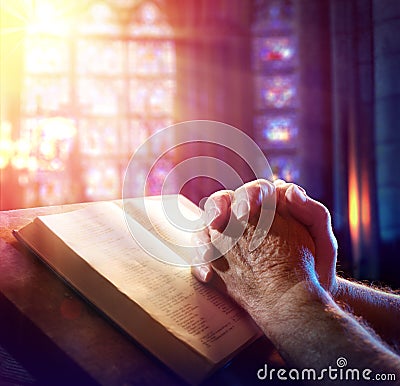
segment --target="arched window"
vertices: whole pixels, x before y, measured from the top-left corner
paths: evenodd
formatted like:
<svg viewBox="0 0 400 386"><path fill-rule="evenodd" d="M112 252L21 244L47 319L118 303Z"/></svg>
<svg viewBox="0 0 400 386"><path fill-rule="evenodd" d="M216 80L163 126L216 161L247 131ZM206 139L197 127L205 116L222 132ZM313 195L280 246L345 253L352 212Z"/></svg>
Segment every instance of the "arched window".
<svg viewBox="0 0 400 386"><path fill-rule="evenodd" d="M265 152L269 160L271 168L275 176L290 181L299 179L299 173L297 149L298 130L297 101L297 46L295 30L294 5L292 1L258 0L255 4L255 19L252 27L253 41L253 60L255 99L255 113L254 124L256 141Z"/></svg>
<svg viewBox="0 0 400 386"><path fill-rule="evenodd" d="M38 23L27 30L25 43L24 80L22 97L21 146L20 159L27 159L22 150L29 152L30 165L21 165L24 171L27 193L25 205L50 204L81 200L96 200L120 198L123 177L128 160L137 147L150 135L174 121L175 79L175 51L173 31L157 4L149 1L91 1L84 6L77 0L68 2L75 15L59 19L57 23ZM57 12L54 1L39 0L35 3L38 11ZM159 181L155 180L150 185L150 190L155 190ZM160 170L158 176L168 171L166 165L166 171ZM138 178L143 178L143 173L138 172ZM71 191L75 192L75 197L71 197Z"/></svg>

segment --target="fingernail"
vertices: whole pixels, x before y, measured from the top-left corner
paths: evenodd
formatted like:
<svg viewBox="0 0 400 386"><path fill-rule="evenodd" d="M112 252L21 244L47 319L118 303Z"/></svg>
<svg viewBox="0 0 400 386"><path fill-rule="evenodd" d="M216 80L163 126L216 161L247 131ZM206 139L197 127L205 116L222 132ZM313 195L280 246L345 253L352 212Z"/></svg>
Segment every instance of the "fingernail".
<svg viewBox="0 0 400 386"><path fill-rule="evenodd" d="M272 183L268 181L267 180L267 184L263 184L261 189L260 192L260 201L262 204L262 210L269 209L274 209L275 207L275 201L276 195L275 197L276 191L276 186Z"/></svg>
<svg viewBox="0 0 400 386"><path fill-rule="evenodd" d="M197 256L196 261L201 262L205 262L206 260L205 258L207 253L210 249L210 248L209 244L204 243L200 240L196 240L196 247L195 245L196 254Z"/></svg>
<svg viewBox="0 0 400 386"><path fill-rule="evenodd" d="M289 202L301 205L306 204L304 203L308 200L305 194L300 188L295 185L293 185L286 191L286 196Z"/></svg>
<svg viewBox="0 0 400 386"><path fill-rule="evenodd" d="M219 216L221 212L220 212L219 208L215 207L208 208L204 213L204 220L207 226L211 224L214 219Z"/></svg>
<svg viewBox="0 0 400 386"><path fill-rule="evenodd" d="M245 218L249 215L250 209L249 205L247 201L248 200L241 200L239 203L232 208L238 220L241 220Z"/></svg>
<svg viewBox="0 0 400 386"><path fill-rule="evenodd" d="M209 267L203 266L199 266L197 270L200 278L203 282L207 282L210 280L211 276L211 272Z"/></svg>
<svg viewBox="0 0 400 386"><path fill-rule="evenodd" d="M282 179L278 179L280 178L276 179L273 181L274 186L275 185L276 186L284 184L286 184L286 181Z"/></svg>

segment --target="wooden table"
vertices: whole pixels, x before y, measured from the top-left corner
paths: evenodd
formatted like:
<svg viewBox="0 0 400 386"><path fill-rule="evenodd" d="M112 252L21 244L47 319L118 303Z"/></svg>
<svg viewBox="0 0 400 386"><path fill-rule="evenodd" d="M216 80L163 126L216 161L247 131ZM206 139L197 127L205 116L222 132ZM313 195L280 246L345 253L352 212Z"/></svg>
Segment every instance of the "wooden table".
<svg viewBox="0 0 400 386"><path fill-rule="evenodd" d="M32 254L23 248L13 237L12 230L20 228L39 215L71 211L91 204L73 204L61 206L47 207L0 212L0 344L25 367L35 379L37 384L64 385L184 385L183 381L139 345L114 326L77 295ZM230 365L219 371L204 383L206 385L257 384L257 370L266 363L276 367L282 364L272 345L265 339L260 339L234 359Z"/></svg>

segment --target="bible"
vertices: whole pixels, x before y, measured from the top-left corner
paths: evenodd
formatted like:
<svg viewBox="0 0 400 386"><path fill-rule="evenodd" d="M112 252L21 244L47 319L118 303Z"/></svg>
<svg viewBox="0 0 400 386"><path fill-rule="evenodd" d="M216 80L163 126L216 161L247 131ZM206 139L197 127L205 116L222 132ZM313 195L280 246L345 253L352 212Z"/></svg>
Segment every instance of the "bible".
<svg viewBox="0 0 400 386"><path fill-rule="evenodd" d="M40 216L22 228L14 232L15 237L33 252L75 290L135 340L190 384L199 384L217 369L225 364L240 350L262 335L259 329L247 314L229 299L211 287L198 282L192 275L184 255L191 251L179 246L180 237L183 245L188 237L188 233L174 227L165 217L161 200L178 200L180 208L189 216L197 217L200 209L182 195L165 197L148 197L140 199L151 215L149 219L143 212L143 207L135 204L139 199L131 199L124 212L120 201L90 203L85 208L65 213ZM165 259L174 264L166 264ZM174 243L164 242L173 239Z"/></svg>

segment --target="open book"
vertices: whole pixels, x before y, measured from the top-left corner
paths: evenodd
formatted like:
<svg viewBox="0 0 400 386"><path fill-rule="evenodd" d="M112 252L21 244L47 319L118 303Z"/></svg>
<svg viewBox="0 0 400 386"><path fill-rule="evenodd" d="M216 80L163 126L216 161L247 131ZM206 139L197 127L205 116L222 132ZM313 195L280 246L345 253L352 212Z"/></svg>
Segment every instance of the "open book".
<svg viewBox="0 0 400 386"><path fill-rule="evenodd" d="M152 257L135 240L144 240L145 244L152 245L159 258L170 256L179 260L179 250L172 251L168 244L160 240L160 231L167 235L170 230L174 239L188 237L183 231L179 232L165 220L159 196L144 199L150 204L152 218L150 222L143 221L140 204L135 210L135 198L130 203L130 217L128 221L130 229L134 231L134 238L129 232L122 208L118 202L103 202L91 204L84 208L71 212L37 217L34 221L14 233L16 237L28 247L85 298L93 304L137 341L192 385L199 383L230 359L239 350L261 335L260 331L246 313L229 300L211 288L198 282L191 274L190 267L167 264ZM179 196L179 204L195 215L199 209L183 196Z"/></svg>

